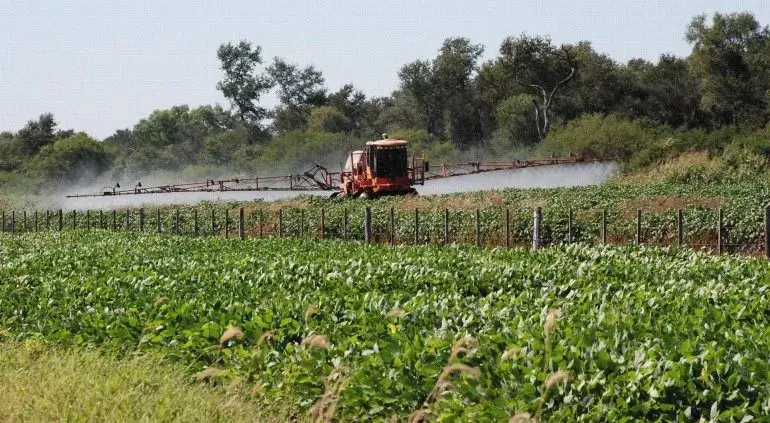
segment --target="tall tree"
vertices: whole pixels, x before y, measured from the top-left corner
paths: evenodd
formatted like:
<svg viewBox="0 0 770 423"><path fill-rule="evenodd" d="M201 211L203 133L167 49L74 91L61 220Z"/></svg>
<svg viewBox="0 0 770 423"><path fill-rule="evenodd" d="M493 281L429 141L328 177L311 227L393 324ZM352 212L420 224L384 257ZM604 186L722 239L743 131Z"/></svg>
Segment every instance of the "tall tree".
<svg viewBox="0 0 770 423"><path fill-rule="evenodd" d="M478 70L478 61L484 50L483 44L473 44L468 38L460 37L446 38L432 64L434 78L449 125L450 137L455 143L465 146L479 141L481 137L481 130L476 101L476 95L473 82Z"/></svg>
<svg viewBox="0 0 770 423"><path fill-rule="evenodd" d="M444 104L431 63L424 60L418 60L403 66L399 72L400 90L410 98L400 104L414 103L415 113L428 133L440 136L444 134L443 117Z"/></svg>
<svg viewBox="0 0 770 423"><path fill-rule="evenodd" d="M43 147L53 143L56 133L57 123L51 113L46 113L39 116L37 121L30 120L16 135L20 143L21 152L26 155L34 155Z"/></svg>
<svg viewBox="0 0 770 423"><path fill-rule="evenodd" d="M267 69L268 74L278 87L278 94L282 105L276 108L271 114L274 119L273 126L279 132L284 132L292 130L302 130L306 128L310 109L325 104L326 94L322 72L310 65L301 70L297 65L288 63L281 58L275 57L273 63Z"/></svg>
<svg viewBox="0 0 770 423"><path fill-rule="evenodd" d="M594 50L589 41L581 41L569 48L576 71L573 80L563 88L564 100L553 106L554 115L569 120L586 113L611 113L619 100L620 86L618 72L618 65L609 57Z"/></svg>
<svg viewBox="0 0 770 423"><path fill-rule="evenodd" d="M416 114L428 133L441 137L449 128L451 138L458 143L466 144L471 140L480 137L480 126L475 103L474 78L478 68L478 61L484 50L483 45L471 43L469 39L462 37L454 37L445 39L439 51L437 57L431 61L425 60L418 60L403 66L399 74L401 92L411 98L396 103L414 106Z"/></svg>
<svg viewBox="0 0 770 423"><path fill-rule="evenodd" d="M715 13L712 19L711 26L707 24L705 15L696 16L687 28L686 38L693 46L690 62L693 74L700 78L702 85L701 107L732 124L752 128L762 126L767 120L766 110L768 101L766 93L770 85L770 31L767 26L762 27L751 13L737 13L726 15Z"/></svg>
<svg viewBox="0 0 770 423"><path fill-rule="evenodd" d="M557 96L564 88L567 83L575 76L576 68L570 46L564 45L557 49L547 37L521 35L517 37L507 37L500 46L500 59L516 83L526 88L539 98L533 99L534 117L537 124L538 135L541 140L547 136L550 128L551 109Z"/></svg>
<svg viewBox="0 0 770 423"><path fill-rule="evenodd" d="M262 127L262 122L267 115L267 110L258 104L260 97L273 87L273 81L269 76L258 73L256 69L262 62L260 45L253 47L250 42L243 40L236 45L229 43L223 44L218 48L217 55L220 61L224 76L223 80L218 83L217 87L230 102L232 107L236 109L241 120L250 125L253 129L254 135L261 138L267 136Z"/></svg>
<svg viewBox="0 0 770 423"><path fill-rule="evenodd" d="M356 90L352 84L345 84L341 89L328 95L326 101L327 105L334 108L339 111L347 118L349 125L348 132L352 132L357 135L361 135L361 131L367 124L363 122L366 118L370 118L369 114L377 111L367 107L366 95L361 90Z"/></svg>

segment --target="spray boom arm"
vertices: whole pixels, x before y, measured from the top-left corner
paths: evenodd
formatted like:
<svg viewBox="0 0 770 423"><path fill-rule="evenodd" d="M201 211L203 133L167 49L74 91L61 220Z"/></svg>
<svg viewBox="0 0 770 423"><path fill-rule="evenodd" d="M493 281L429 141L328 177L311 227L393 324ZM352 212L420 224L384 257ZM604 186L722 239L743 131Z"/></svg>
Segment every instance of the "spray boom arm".
<svg viewBox="0 0 770 423"><path fill-rule="evenodd" d="M99 193L74 194L65 196L69 198L94 197L184 192L260 191L337 191L342 178L348 173L344 168L341 172L330 172L322 165L316 164L303 173L278 176L248 177L239 177L227 179L213 179L197 182L143 187L140 182L133 189L120 189L119 183L112 187L106 187ZM546 159L502 161L491 161L443 163L431 169L424 160L422 165L415 168L414 157L410 171L414 172L414 181L432 180L465 175L538 166L557 165L592 162L604 162L612 160L605 158L595 158L589 159L572 157L566 158L552 158Z"/></svg>

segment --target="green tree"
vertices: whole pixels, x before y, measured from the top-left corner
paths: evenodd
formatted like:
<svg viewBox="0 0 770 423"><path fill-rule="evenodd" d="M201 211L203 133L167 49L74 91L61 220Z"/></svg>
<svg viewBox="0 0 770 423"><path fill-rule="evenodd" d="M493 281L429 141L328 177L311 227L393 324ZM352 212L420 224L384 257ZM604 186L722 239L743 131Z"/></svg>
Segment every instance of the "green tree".
<svg viewBox="0 0 770 423"><path fill-rule="evenodd" d="M364 93L360 90L356 90L352 84L346 84L339 90L328 95L325 104L339 111L345 116L349 123L348 131L357 135L370 134L382 110L381 103L376 99L372 101L368 101Z"/></svg>
<svg viewBox="0 0 770 423"><path fill-rule="evenodd" d="M547 37L521 35L517 37L508 37L502 43L500 49L500 60L504 66L510 78L537 97L533 99L534 113L534 118L537 125L539 140L544 139L548 134L551 123L551 110L557 97L568 83L575 75L576 69L571 46L563 45L557 49Z"/></svg>
<svg viewBox="0 0 770 423"><path fill-rule="evenodd" d="M217 87L230 102L233 108L237 110L238 115L242 121L250 125L257 139L266 139L267 135L262 126L262 122L267 116L267 110L258 104L261 96L273 87L273 81L269 76L257 73L256 66L262 64L261 46L252 47L250 42L243 40L236 45L229 43L223 44L218 48L217 55L220 61L224 76L223 80L218 83Z"/></svg>
<svg viewBox="0 0 770 423"><path fill-rule="evenodd" d="M478 60L484 50L483 45L473 44L469 39L461 37L446 38L439 50L437 57L433 61L421 60L415 61L402 67L399 73L400 83L400 92L409 98L397 99L396 104L402 107L411 107L412 112L421 125L429 133L443 138L448 128L453 140L461 144L466 144L481 137L480 126L475 102L474 77L478 69ZM401 111L402 120L410 120L403 118L408 111Z"/></svg>
<svg viewBox="0 0 770 423"><path fill-rule="evenodd" d="M274 119L273 126L278 133L294 130L304 130L307 126L307 121L311 108L323 105L326 101L326 90L324 86L324 79L321 71L317 70L312 66L307 66L302 70L297 65L288 63L281 58L275 57L272 64L267 69L268 74L278 87L278 95L281 103L271 114Z"/></svg>
<svg viewBox="0 0 770 423"><path fill-rule="evenodd" d="M462 37L446 38L432 64L435 85L440 95L446 117L449 124L449 136L457 145L466 146L479 142L482 135L476 100L476 92L473 81L478 70L478 61L485 49L482 44L473 44L469 39Z"/></svg>
<svg viewBox="0 0 770 423"><path fill-rule="evenodd" d="M10 172L15 170L20 167L25 156L21 144L13 134L9 132L3 132L0 136L0 171Z"/></svg>
<svg viewBox="0 0 770 423"><path fill-rule="evenodd" d="M496 135L497 142L505 141L504 145L511 147L526 145L530 145L537 140L537 131L530 117L532 108L532 104L533 96L526 94L519 94L511 97L497 106L495 113L499 126Z"/></svg>
<svg viewBox="0 0 770 423"><path fill-rule="evenodd" d="M586 113L609 113L614 110L621 96L621 86L618 65L607 55L596 52L589 41L582 41L569 48L576 70L574 78L568 85L563 88L563 99L553 107L555 115L564 119L569 120Z"/></svg>
<svg viewBox="0 0 770 423"><path fill-rule="evenodd" d="M30 156L34 155L43 147L52 143L56 134L55 130L57 126L55 119L51 113L46 113L39 116L37 121L30 120L16 135L20 144L20 152L25 155Z"/></svg>
<svg viewBox="0 0 770 423"><path fill-rule="evenodd" d="M756 128L763 126L767 120L767 91L770 86L770 31L767 26L762 27L751 13L735 13L726 15L715 13L712 19L711 26L707 24L705 15L696 16L687 28L686 39L693 47L690 63L693 74L700 78L702 86L701 108L734 125Z"/></svg>
<svg viewBox="0 0 770 423"><path fill-rule="evenodd" d="M406 108L400 113L412 113L415 118L428 133L441 136L444 132L443 118L444 104L432 66L429 61L417 60L402 67L398 74L400 81L400 91L407 97L400 101L396 100L396 104Z"/></svg>
<svg viewBox="0 0 770 423"><path fill-rule="evenodd" d="M327 106L323 106L312 109L310 114L308 129L317 132L346 133L350 131L351 123L345 114L333 107Z"/></svg>
<svg viewBox="0 0 770 423"><path fill-rule="evenodd" d="M102 145L83 132L55 142L42 148L38 155L24 166L28 172L34 175L39 176L49 181L54 181L60 183L69 183L81 180L91 179L103 173L110 165L109 159Z"/></svg>

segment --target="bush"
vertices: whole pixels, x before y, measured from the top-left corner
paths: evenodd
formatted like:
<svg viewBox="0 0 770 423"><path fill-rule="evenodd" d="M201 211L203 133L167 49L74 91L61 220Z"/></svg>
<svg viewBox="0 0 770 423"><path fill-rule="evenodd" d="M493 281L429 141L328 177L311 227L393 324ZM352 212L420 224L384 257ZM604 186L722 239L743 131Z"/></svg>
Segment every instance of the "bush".
<svg viewBox="0 0 770 423"><path fill-rule="evenodd" d="M110 165L109 159L102 145L84 133L80 133L55 142L42 148L39 153L28 163L25 169L30 174L61 183L68 183L83 179L93 178L103 173Z"/></svg>
<svg viewBox="0 0 770 423"><path fill-rule="evenodd" d="M563 155L573 154L578 156L591 157L615 157L622 161L627 161L636 153L648 147L653 140L663 131L644 122L625 120L613 115L605 116L597 114L589 114L573 120L562 129L552 131L544 142L542 147L545 151Z"/></svg>
<svg viewBox="0 0 770 423"><path fill-rule="evenodd" d="M533 97L525 94L521 94L509 98L501 103L495 110L495 114L498 124L498 128L494 135L495 144L500 148L509 150L517 147L530 145L537 141L537 129L533 123L532 112L533 104L532 106Z"/></svg>
<svg viewBox="0 0 770 423"><path fill-rule="evenodd" d="M302 171L316 163L326 166L332 171L340 162L344 162L347 154L351 151L363 148L364 141L342 133L332 133L316 131L301 132L297 131L292 131L279 136L266 146L256 163L260 168L274 172L285 172L289 173Z"/></svg>
<svg viewBox="0 0 770 423"><path fill-rule="evenodd" d="M324 132L337 133L348 132L352 129L350 120L340 111L333 107L325 106L315 108L310 112L310 116L308 122L308 130L315 132Z"/></svg>
<svg viewBox="0 0 770 423"><path fill-rule="evenodd" d="M423 129L402 129L388 135L390 139L402 139L408 141L410 149L419 155L425 154L427 159L433 162L456 159L460 155L459 151L451 141L447 140L442 140Z"/></svg>

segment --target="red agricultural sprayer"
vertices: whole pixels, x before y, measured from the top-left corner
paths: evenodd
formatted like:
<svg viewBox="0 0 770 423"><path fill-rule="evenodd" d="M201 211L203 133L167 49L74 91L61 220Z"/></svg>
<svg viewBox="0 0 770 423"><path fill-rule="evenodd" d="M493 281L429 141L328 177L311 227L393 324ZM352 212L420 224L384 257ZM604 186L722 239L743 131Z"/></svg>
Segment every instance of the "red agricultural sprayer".
<svg viewBox="0 0 770 423"><path fill-rule="evenodd" d="M357 198L374 198L378 196L416 194L415 186L429 180L494 171L540 166L605 161L604 159L568 158L553 157L549 159L501 161L444 163L432 169L424 155L418 158L416 154L408 152L408 141L387 139L387 135L383 135L383 139L366 143L364 149L350 152L343 167L337 172L331 172L324 166L317 164L301 174L244 178L234 178L148 187L143 187L140 182L132 189L120 189L119 185L104 188L100 193L67 195L68 198L189 192L260 191L331 191L331 197L342 196Z"/></svg>

